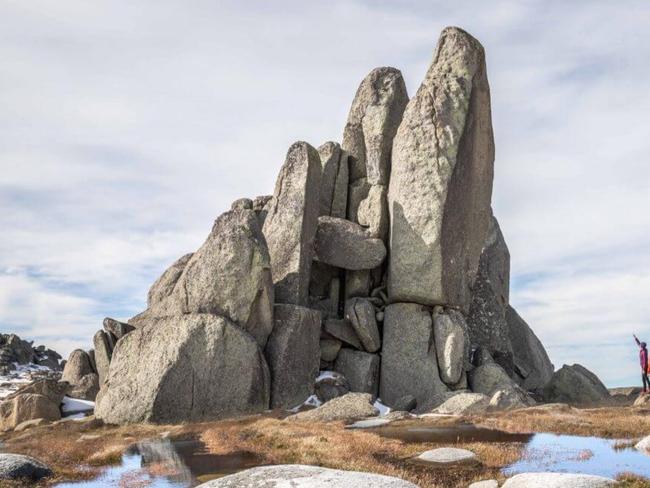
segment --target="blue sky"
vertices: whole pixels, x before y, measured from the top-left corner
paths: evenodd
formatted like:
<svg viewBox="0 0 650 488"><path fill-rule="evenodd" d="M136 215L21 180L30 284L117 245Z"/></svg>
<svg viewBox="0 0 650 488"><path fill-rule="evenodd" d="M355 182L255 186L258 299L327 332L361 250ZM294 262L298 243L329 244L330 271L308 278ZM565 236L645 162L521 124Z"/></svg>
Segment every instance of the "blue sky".
<svg viewBox="0 0 650 488"><path fill-rule="evenodd" d="M459 24L486 46L497 152L493 205L512 254L512 303L543 340L555 365L582 362L612 386L638 383L636 351L630 337L633 330L650 341L650 171L649 156L650 3L642 1L357 2L154 1L6 0L0 4L0 324L0 331L13 331L67 353L75 347L87 347L103 316L125 319L144 308L148 286L170 262L201 245L214 220L236 198L270 193L289 144L300 139L318 145L327 140L340 140L348 109L360 80L377 65L401 68L412 96L423 77L442 27Z"/></svg>

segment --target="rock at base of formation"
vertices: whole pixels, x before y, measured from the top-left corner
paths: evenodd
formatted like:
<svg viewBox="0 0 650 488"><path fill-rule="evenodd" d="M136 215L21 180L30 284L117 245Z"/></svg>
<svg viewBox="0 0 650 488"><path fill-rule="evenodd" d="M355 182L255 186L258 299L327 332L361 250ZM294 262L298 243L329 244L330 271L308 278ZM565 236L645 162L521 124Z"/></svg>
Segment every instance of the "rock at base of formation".
<svg viewBox="0 0 650 488"><path fill-rule="evenodd" d="M59 408L59 404L53 402L47 397L41 394L29 393L22 393L14 396L0 403L0 430L4 431L12 429L25 421L40 418L53 421L58 420L62 417Z"/></svg>
<svg viewBox="0 0 650 488"><path fill-rule="evenodd" d="M611 479L598 476L566 473L524 473L513 476L506 481L501 488L605 488L615 486L616 482Z"/></svg>
<svg viewBox="0 0 650 488"><path fill-rule="evenodd" d="M391 171L388 198L391 227L388 292L392 302L414 302L429 305L448 305L467 310L471 301L470 288L476 277L481 251L487 234L491 216L490 203L492 191L494 148L490 108L490 92L487 79L484 50L478 41L459 28L449 27L442 32L432 64L415 96L408 104L393 143Z"/></svg>
<svg viewBox="0 0 650 488"><path fill-rule="evenodd" d="M298 413L287 418L288 420L299 421L306 421L325 422L345 420L357 420L378 415L379 411L372 405L372 395L364 393L348 393L344 395L333 399L315 409Z"/></svg>
<svg viewBox="0 0 650 488"><path fill-rule="evenodd" d="M436 307L433 314L433 324L435 343L441 380L450 385L454 385L460 382L465 372L466 365L469 364L469 353L470 349L469 338L465 321L461 313L455 310L451 309L445 311L440 307Z"/></svg>
<svg viewBox="0 0 650 488"><path fill-rule="evenodd" d="M393 477L361 472L338 470L306 465L275 465L277 466L257 467L202 484L197 488L240 488L244 487L267 488L279 488L283 487L308 488L358 487L371 488L417 488L415 484Z"/></svg>
<svg viewBox="0 0 650 488"><path fill-rule="evenodd" d="M226 318L207 314L189 314L166 318L132 332L119 341L114 353L107 382L97 398L95 415L107 423L118 424L143 422L162 423L175 423L187 421L201 421L223 416L265 411L269 406L270 377L265 358L254 338Z"/></svg>
<svg viewBox="0 0 650 488"><path fill-rule="evenodd" d="M0 479L9 480L26 480L37 481L41 479L53 475L52 470L42 462L34 458L24 455L8 453L0 453Z"/></svg>
<svg viewBox="0 0 650 488"><path fill-rule="evenodd" d="M315 259L319 261L339 268L351 270L369 270L381 265L386 256L386 249L382 240L373 237L359 225L344 219L324 216L318 219L318 228L315 243Z"/></svg>
<svg viewBox="0 0 650 488"><path fill-rule="evenodd" d="M488 410L490 399L488 396L480 393L460 393L453 396L433 411L434 413L456 415L471 415L484 413Z"/></svg>
<svg viewBox="0 0 650 488"><path fill-rule="evenodd" d="M346 379L351 391L356 392L370 393L375 399L378 394L379 380L380 358L378 354L372 354L360 351L344 348L340 352L336 360L335 366L335 370L343 375Z"/></svg>
<svg viewBox="0 0 650 488"><path fill-rule="evenodd" d="M559 402L573 404L597 404L610 399L610 393L596 375L579 364L575 364L571 366L565 365L554 373L550 381L544 388L543 392L544 400L548 402Z"/></svg>
<svg viewBox="0 0 650 488"><path fill-rule="evenodd" d="M509 390L518 387L516 383L511 379L503 368L494 362L489 362L472 370L468 375L469 385L472 391L476 393L481 393L491 397L497 390Z"/></svg>
<svg viewBox="0 0 650 488"><path fill-rule="evenodd" d="M508 306L506 310L506 318L509 330L511 344L512 344L515 379L525 390L540 390L552 379L554 368L541 342L527 324L512 307Z"/></svg>
<svg viewBox="0 0 650 488"><path fill-rule="evenodd" d="M265 352L271 375L271 408L292 408L302 404L314 391L314 381L319 371L321 312L295 305L285 304L279 304L274 307L275 325L266 346Z"/></svg>
<svg viewBox="0 0 650 488"><path fill-rule="evenodd" d="M448 389L440 378L433 334L433 323L430 311L424 306L411 303L393 303L385 308L382 359L380 375L380 397L384 403L390 406L401 397L412 394L417 400L417 411L425 411L437 406L443 402Z"/></svg>
<svg viewBox="0 0 650 488"><path fill-rule="evenodd" d="M273 197L269 204L268 212L264 224L263 230L267 243L271 260L276 303L290 303L304 306L308 305L308 292L314 241L320 209L321 164L318 152L306 142L297 142L291 146L277 180Z"/></svg>
<svg viewBox="0 0 650 488"><path fill-rule="evenodd" d="M381 342L376 319L376 314L375 309L372 304L368 299L360 298L352 298L345 301L345 317L350 323L361 343L366 351L373 353L379 350L381 346Z"/></svg>

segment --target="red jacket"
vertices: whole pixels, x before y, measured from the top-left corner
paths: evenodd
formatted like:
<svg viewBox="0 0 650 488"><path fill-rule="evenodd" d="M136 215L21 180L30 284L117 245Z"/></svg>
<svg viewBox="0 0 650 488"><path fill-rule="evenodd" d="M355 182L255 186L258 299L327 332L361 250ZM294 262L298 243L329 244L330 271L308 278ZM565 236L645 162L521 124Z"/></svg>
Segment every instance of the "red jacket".
<svg viewBox="0 0 650 488"><path fill-rule="evenodd" d="M644 373L648 371L648 352L646 348L641 348L640 351L639 355L640 359L640 365Z"/></svg>

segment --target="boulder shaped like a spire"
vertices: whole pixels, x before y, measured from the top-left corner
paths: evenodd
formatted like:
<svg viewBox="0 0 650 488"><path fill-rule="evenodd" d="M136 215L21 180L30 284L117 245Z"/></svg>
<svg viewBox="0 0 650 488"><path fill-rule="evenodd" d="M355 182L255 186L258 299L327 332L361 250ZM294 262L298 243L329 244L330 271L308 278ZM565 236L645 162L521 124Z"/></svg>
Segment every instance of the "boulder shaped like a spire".
<svg viewBox="0 0 650 488"><path fill-rule="evenodd" d="M477 40L459 28L449 27L442 32L432 63L421 86L407 107L393 143L388 203L391 217L389 276L389 297L391 301L412 302L430 305L445 304L468 310L471 295L470 289L476 275L481 252L489 226L493 173L494 147L490 108L490 95L483 48Z"/></svg>

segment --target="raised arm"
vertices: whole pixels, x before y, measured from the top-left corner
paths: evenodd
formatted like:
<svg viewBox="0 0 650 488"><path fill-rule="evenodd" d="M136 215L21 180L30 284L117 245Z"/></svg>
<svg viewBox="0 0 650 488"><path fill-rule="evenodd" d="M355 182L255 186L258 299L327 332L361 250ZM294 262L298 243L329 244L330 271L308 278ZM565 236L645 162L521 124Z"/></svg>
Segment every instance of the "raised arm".
<svg viewBox="0 0 650 488"><path fill-rule="evenodd" d="M633 336L638 346L639 345L640 347L640 342L638 338L636 337L637 336L633 334Z"/></svg>

